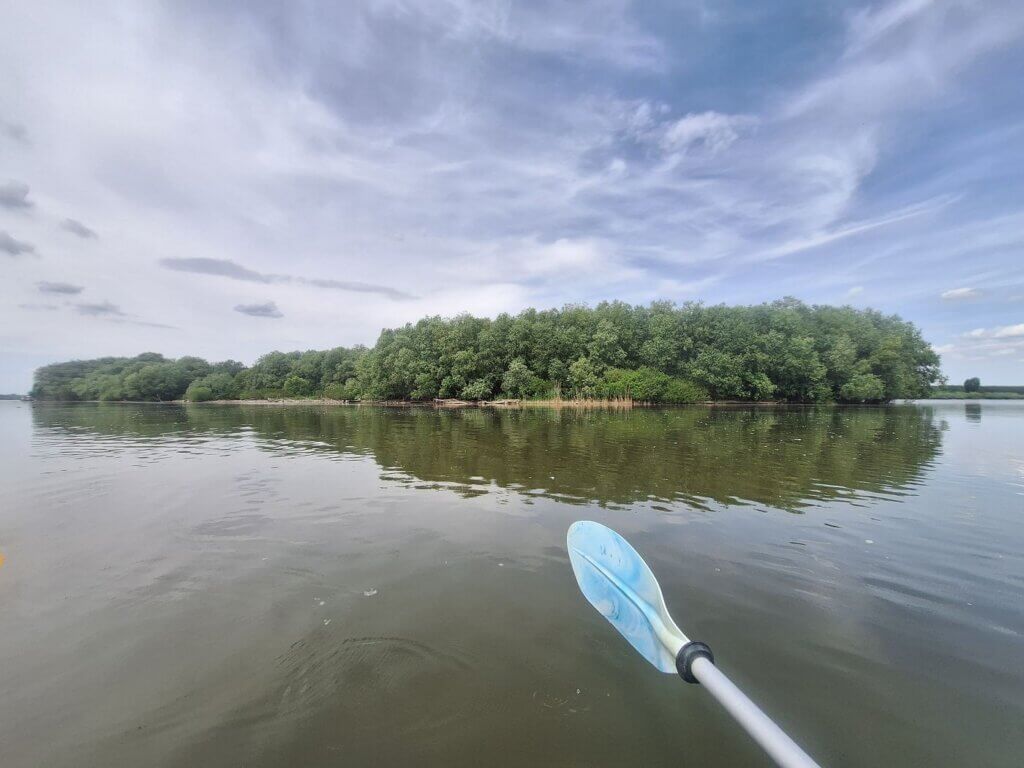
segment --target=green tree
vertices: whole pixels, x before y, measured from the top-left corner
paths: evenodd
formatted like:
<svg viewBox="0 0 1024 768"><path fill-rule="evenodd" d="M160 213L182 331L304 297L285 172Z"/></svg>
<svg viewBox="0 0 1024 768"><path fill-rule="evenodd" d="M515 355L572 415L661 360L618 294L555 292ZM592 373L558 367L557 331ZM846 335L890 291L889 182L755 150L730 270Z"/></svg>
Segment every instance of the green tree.
<svg viewBox="0 0 1024 768"><path fill-rule="evenodd" d="M963 387L965 392L980 392L981 384L979 377L972 377L965 380Z"/></svg>
<svg viewBox="0 0 1024 768"><path fill-rule="evenodd" d="M588 349L589 358L597 368L622 365L626 360L626 353L620 344L619 332L612 320L605 318L598 322L590 338Z"/></svg>
<svg viewBox="0 0 1024 768"><path fill-rule="evenodd" d="M535 378L533 373L521 358L514 358L502 377L502 391L511 397L522 398L532 393Z"/></svg>
<svg viewBox="0 0 1024 768"><path fill-rule="evenodd" d="M323 394L325 398L339 400L360 400L362 396L358 381L354 376L343 383L334 382L327 385L324 389Z"/></svg>
<svg viewBox="0 0 1024 768"><path fill-rule="evenodd" d="M484 400L489 398L492 390L492 385L487 379L478 379L471 382L462 389L460 393L460 397L467 400Z"/></svg>
<svg viewBox="0 0 1024 768"><path fill-rule="evenodd" d="M879 377L869 373L861 373L853 376L842 388L840 392L841 399L846 402L855 402L866 403L882 401L885 397L885 388L884 383Z"/></svg>
<svg viewBox="0 0 1024 768"><path fill-rule="evenodd" d="M428 400L437 397L492 397L497 390L520 396L565 392L574 397L629 397L655 402L668 397L669 386L683 399L783 400L801 402L885 400L924 396L940 378L939 359L915 326L893 315L847 307L813 306L789 298L754 306L654 303L645 307L605 301L593 308L580 305L487 318L434 316L382 332L372 348L361 347L266 353L250 369L230 360L212 365L194 356L170 360L156 353L63 362L38 368L31 394L38 399L71 400L178 399L195 383L191 395L216 397L222 391L242 398L321 395L347 399ZM232 387L213 382L206 378L219 373L232 378Z"/></svg>
<svg viewBox="0 0 1024 768"><path fill-rule="evenodd" d="M226 374L232 377L236 376L241 372L246 369L246 365L234 360L226 360L212 365L212 372Z"/></svg>
<svg viewBox="0 0 1024 768"><path fill-rule="evenodd" d="M285 378L282 388L285 394L291 397L304 397L312 394L314 390L314 385L310 380L294 374L291 374Z"/></svg>
<svg viewBox="0 0 1024 768"><path fill-rule="evenodd" d="M593 363L586 356L581 356L569 366L568 379L570 393L574 398L581 399L593 397L598 381L597 371Z"/></svg>
<svg viewBox="0 0 1024 768"><path fill-rule="evenodd" d="M662 402L677 404L701 402L709 398L707 391L692 382L676 377L669 381L662 395Z"/></svg>
<svg viewBox="0 0 1024 768"><path fill-rule="evenodd" d="M235 380L228 372L215 372L193 381L188 387L184 395L184 399L195 402L214 400L232 399L237 396Z"/></svg>
<svg viewBox="0 0 1024 768"><path fill-rule="evenodd" d="M126 399L147 401L161 401L180 399L191 382L188 367L179 367L175 363L167 361L147 364L124 377L123 394Z"/></svg>
<svg viewBox="0 0 1024 768"><path fill-rule="evenodd" d="M636 370L620 369L615 368L606 370L597 389L597 393L608 398L620 398L631 399L642 402L661 402L665 391L671 379L668 375L648 367L642 367Z"/></svg>

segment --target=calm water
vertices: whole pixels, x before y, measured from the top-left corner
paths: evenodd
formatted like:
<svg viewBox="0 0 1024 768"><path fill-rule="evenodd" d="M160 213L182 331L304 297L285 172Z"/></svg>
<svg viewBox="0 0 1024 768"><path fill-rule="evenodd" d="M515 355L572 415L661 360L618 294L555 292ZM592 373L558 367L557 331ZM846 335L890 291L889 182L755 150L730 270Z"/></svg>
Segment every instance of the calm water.
<svg viewBox="0 0 1024 768"><path fill-rule="evenodd" d="M840 409L678 409L602 412L273 407L0 404L0 609L0 762L5 766L761 766L767 762L704 693L648 666L579 595L563 546L567 525L583 517L605 522L626 535L651 563L680 627L713 646L721 666L826 766L1020 766L1024 755L1024 404L985 402Z"/></svg>

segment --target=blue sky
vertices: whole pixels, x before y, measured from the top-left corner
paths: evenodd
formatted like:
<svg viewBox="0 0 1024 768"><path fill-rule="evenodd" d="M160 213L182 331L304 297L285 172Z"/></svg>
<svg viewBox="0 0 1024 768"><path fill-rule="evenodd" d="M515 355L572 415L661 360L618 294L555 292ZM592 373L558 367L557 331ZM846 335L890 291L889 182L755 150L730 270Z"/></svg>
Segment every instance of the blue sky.
<svg viewBox="0 0 1024 768"><path fill-rule="evenodd" d="M356 3L16 3L0 16L0 391L26 391L34 367L55 360L152 351L248 361L269 350L373 343L380 329L434 314L484 314L607 299L754 303L791 295L813 303L845 303L899 314L917 323L939 352L952 381L978 374L985 383L1024 383L1024 6L1018 2L758 3L498 2L382 0Z"/></svg>

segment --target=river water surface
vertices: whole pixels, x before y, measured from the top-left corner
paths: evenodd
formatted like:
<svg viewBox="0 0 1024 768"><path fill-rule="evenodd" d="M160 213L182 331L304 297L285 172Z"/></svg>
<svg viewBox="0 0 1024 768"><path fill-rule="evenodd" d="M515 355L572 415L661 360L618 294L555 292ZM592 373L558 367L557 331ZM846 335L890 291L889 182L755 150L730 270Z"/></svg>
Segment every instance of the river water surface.
<svg viewBox="0 0 1024 768"><path fill-rule="evenodd" d="M689 408L616 411L137 405L0 403L0 765L10 766L764 766L766 759L699 688L653 670L579 594L565 551L565 531L575 519L595 519L623 533L651 564L682 630L714 647L719 665L825 766L1020 766L1024 760L1024 403L931 403L880 408Z"/></svg>

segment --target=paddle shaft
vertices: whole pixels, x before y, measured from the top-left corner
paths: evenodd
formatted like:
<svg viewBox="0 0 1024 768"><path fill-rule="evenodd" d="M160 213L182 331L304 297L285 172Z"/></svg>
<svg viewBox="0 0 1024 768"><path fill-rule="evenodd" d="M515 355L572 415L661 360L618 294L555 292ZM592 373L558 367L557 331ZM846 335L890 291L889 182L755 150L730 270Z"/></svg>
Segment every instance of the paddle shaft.
<svg viewBox="0 0 1024 768"><path fill-rule="evenodd" d="M736 721L767 753L781 768L821 768L818 764L791 739L752 701L721 672L712 661L706 658L697 658L692 661L691 672L700 683Z"/></svg>

